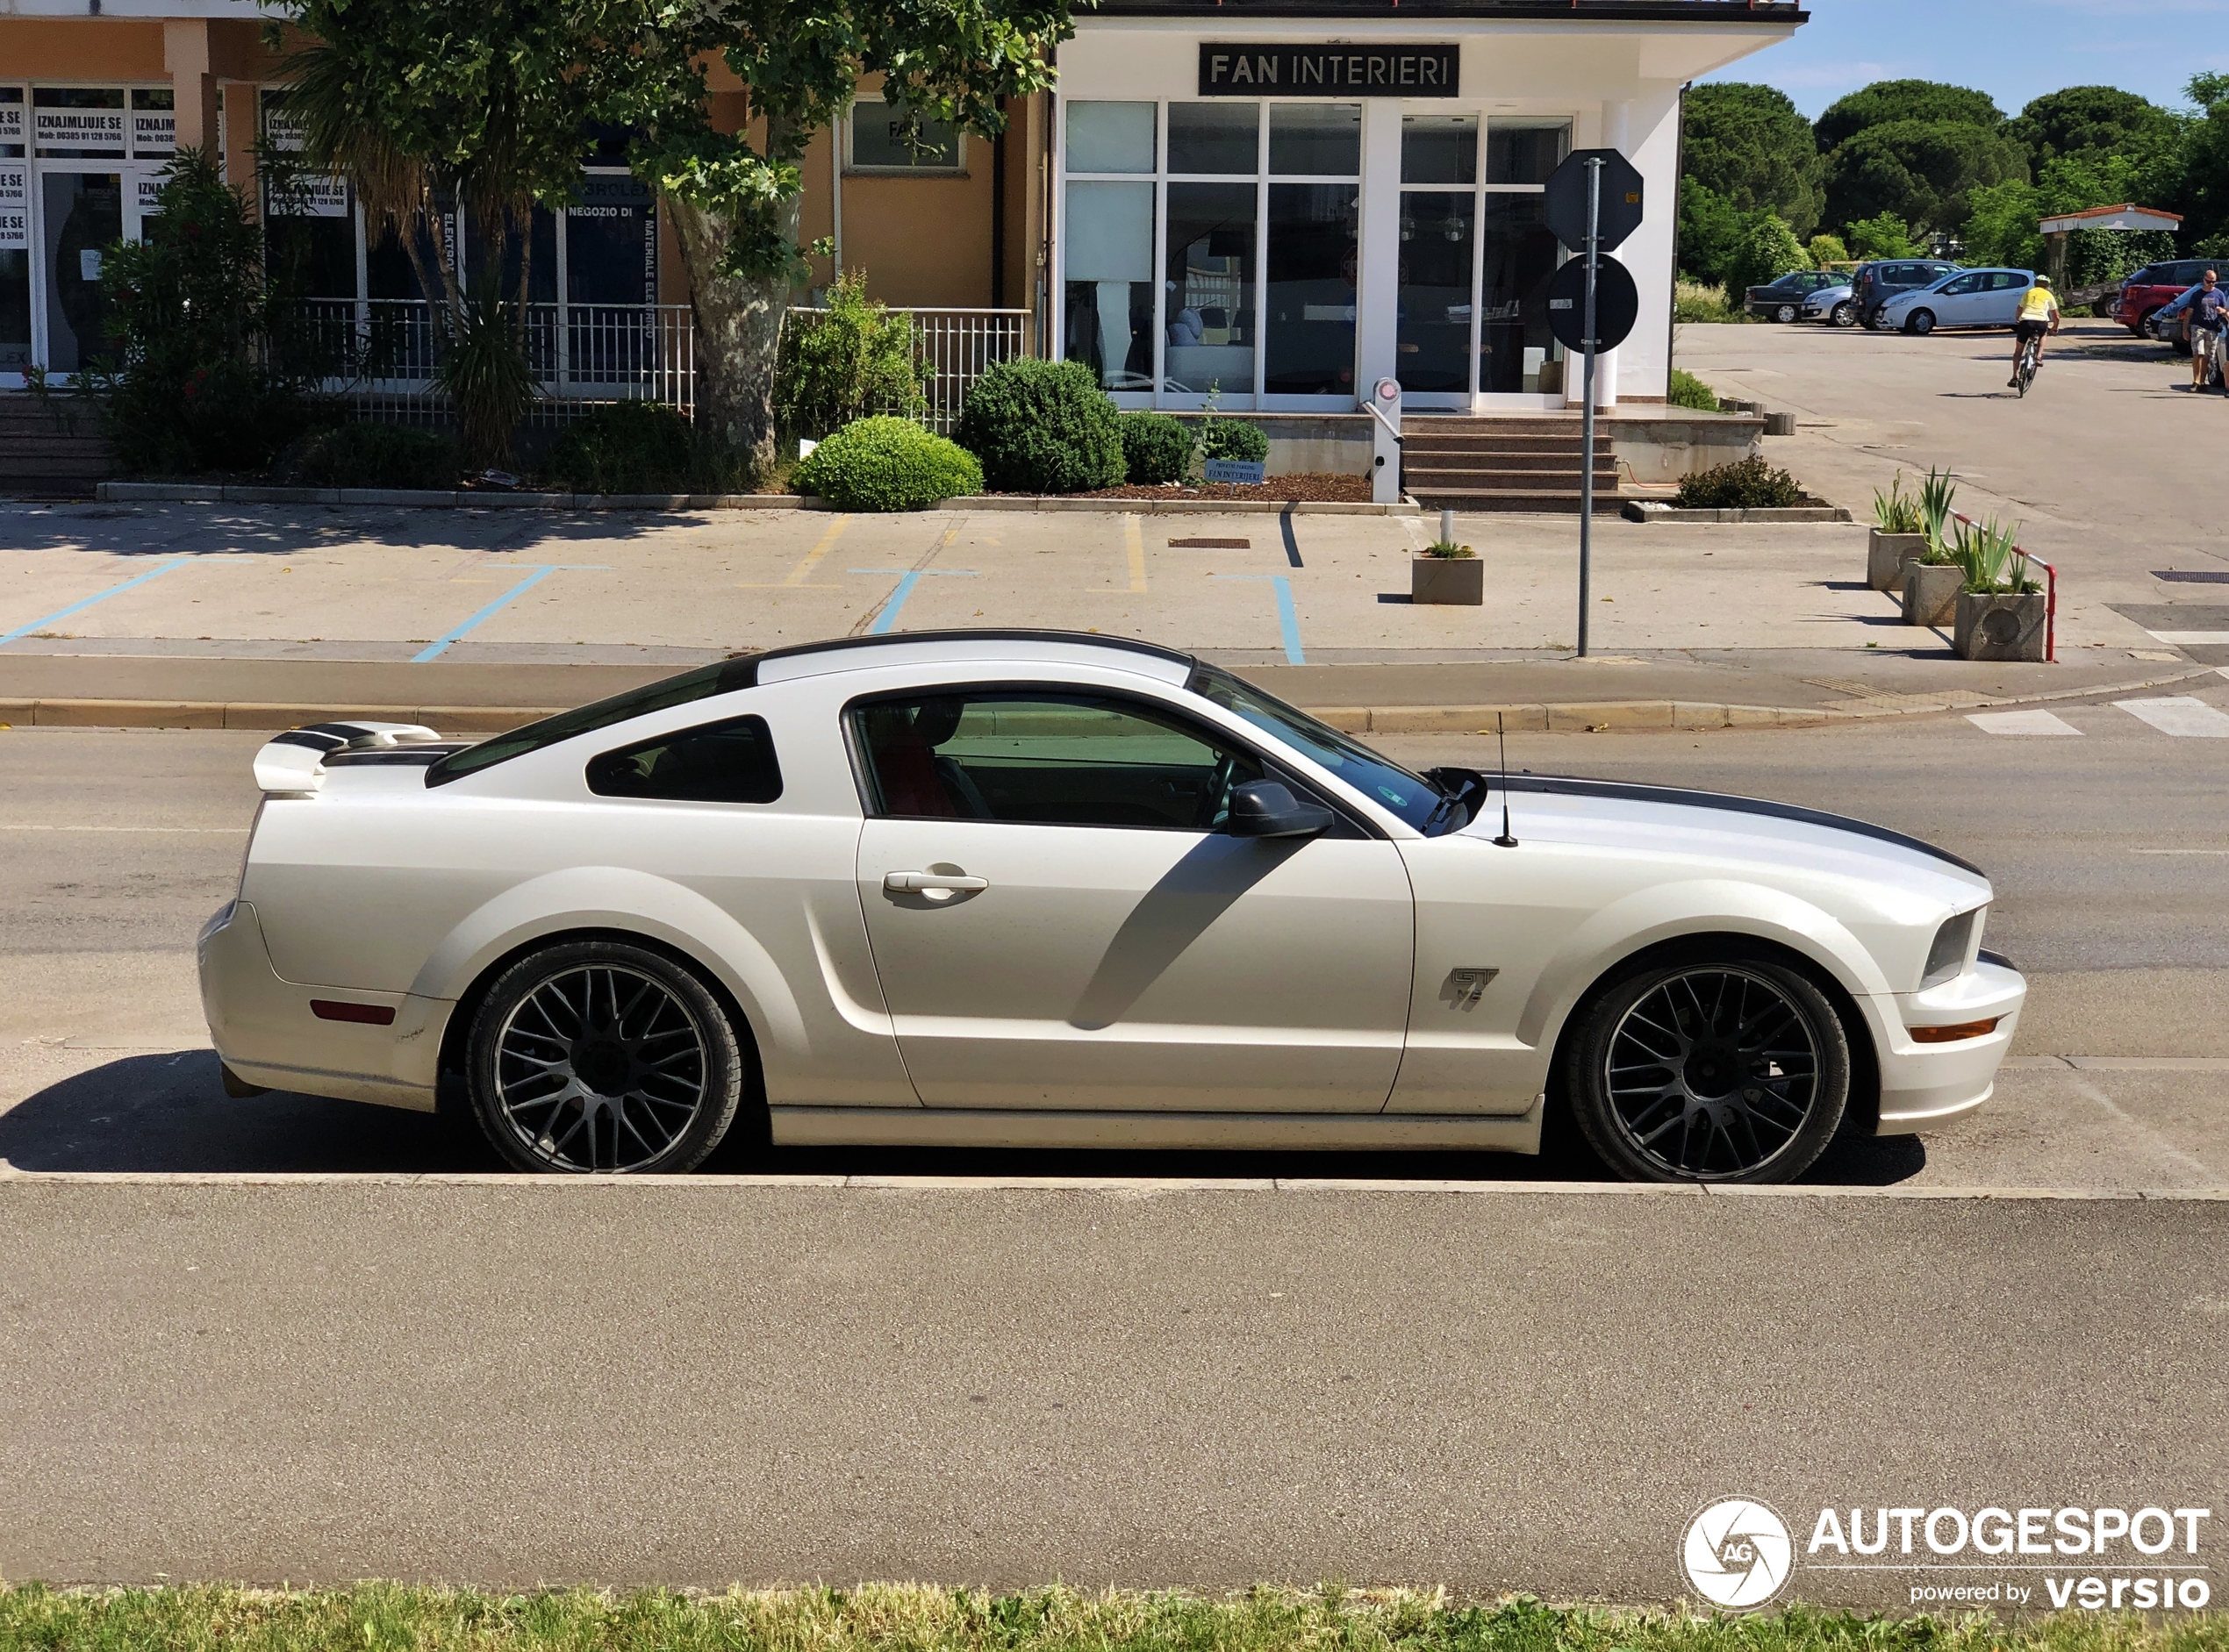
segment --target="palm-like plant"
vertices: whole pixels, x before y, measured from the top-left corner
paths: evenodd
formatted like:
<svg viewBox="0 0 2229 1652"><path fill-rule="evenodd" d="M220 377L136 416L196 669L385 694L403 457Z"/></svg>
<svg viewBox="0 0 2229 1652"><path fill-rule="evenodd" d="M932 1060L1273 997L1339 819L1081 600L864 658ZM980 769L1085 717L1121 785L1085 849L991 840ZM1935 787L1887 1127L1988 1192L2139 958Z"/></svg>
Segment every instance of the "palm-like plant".
<svg viewBox="0 0 2229 1652"><path fill-rule="evenodd" d="M1926 534L1929 547L1925 561L1939 563L1953 559L1947 528L1953 517L1953 501L1957 485L1952 473L1931 467L1927 478L1921 485L1917 503L1921 531Z"/></svg>
<svg viewBox="0 0 2229 1652"><path fill-rule="evenodd" d="M1977 525L1960 519L1956 524L1953 559L1962 571L1962 590L1977 594L2027 593L2036 588L2028 576L2028 559L2017 544L2018 523L2003 524L1994 517L1985 523Z"/></svg>
<svg viewBox="0 0 2229 1652"><path fill-rule="evenodd" d="M1882 534L1913 534L1924 531L1918 499L1903 490L1903 473L1900 470L1894 476L1889 489L1885 493L1876 489L1874 495L1875 525Z"/></svg>

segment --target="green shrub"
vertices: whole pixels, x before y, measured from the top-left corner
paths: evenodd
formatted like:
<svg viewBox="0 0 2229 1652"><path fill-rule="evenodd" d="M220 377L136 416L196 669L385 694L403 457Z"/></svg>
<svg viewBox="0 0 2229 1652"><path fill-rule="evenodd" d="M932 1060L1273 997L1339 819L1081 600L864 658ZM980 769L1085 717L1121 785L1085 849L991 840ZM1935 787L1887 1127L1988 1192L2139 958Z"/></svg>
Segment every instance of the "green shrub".
<svg viewBox="0 0 2229 1652"><path fill-rule="evenodd" d="M1769 209L1748 220L1745 233L1728 268L1725 290L1730 304L1740 304L1749 287L1768 283L1790 272L1810 268L1810 261L1803 246L1786 222Z"/></svg>
<svg viewBox="0 0 2229 1652"><path fill-rule="evenodd" d="M1215 460L1265 462L1269 455L1269 438L1258 426L1243 421L1219 418L1211 415L1204 420L1200 440L1204 458Z"/></svg>
<svg viewBox="0 0 2229 1652"><path fill-rule="evenodd" d="M81 368L76 392L94 403L126 474L260 470L315 418L316 405L308 387L320 374L313 363L277 364L299 353L280 347L289 312L283 296L264 281L262 228L247 196L222 182L212 159L189 147L166 164L156 211L146 218L142 240L102 246L72 240L75 218L62 229L61 256L74 261L82 252L100 258L105 340ZM32 375L33 391L47 394L42 375Z"/></svg>
<svg viewBox="0 0 2229 1652"><path fill-rule="evenodd" d="M1850 255L1843 240L1830 232L1820 232L1811 236L1806 249L1814 266L1823 269L1833 265L1848 261Z"/></svg>
<svg viewBox="0 0 2229 1652"><path fill-rule="evenodd" d="M1682 280L1675 284L1674 320L1680 322L1712 324L1718 323L1740 323L1751 319L1744 311L1730 307L1724 288Z"/></svg>
<svg viewBox="0 0 2229 1652"><path fill-rule="evenodd" d="M1021 359L996 364L977 381L967 395L955 439L979 460L987 486L1000 491L1057 494L1080 492L1120 485L1124 481L1125 460L1116 411L1088 368L1080 362Z"/></svg>
<svg viewBox="0 0 2229 1652"><path fill-rule="evenodd" d="M1801 487L1787 471L1772 468L1762 457L1754 456L1683 478L1679 485L1678 503L1681 507L1702 509L1764 509L1793 507L1802 503Z"/></svg>
<svg viewBox="0 0 2229 1652"><path fill-rule="evenodd" d="M1117 416L1123 451L1127 482L1136 484L1155 485L1183 482L1189 474L1197 438L1182 421L1165 414L1146 411L1125 411Z"/></svg>
<svg viewBox="0 0 2229 1652"><path fill-rule="evenodd" d="M455 488L461 461L455 440L440 432L404 426L353 422L300 440L283 455L276 468L281 479L288 484L326 488L372 488L448 490Z"/></svg>
<svg viewBox="0 0 2229 1652"><path fill-rule="evenodd" d="M554 479L576 491L606 494L668 493L685 490L691 466L692 440L690 421L679 410L661 403L631 400L608 405L568 428L551 453L548 467Z"/></svg>
<svg viewBox="0 0 2229 1652"><path fill-rule="evenodd" d="M1672 405L1703 411L1715 412L1722 411L1720 402L1712 390L1691 374L1675 368L1671 372L1668 400Z"/></svg>
<svg viewBox="0 0 2229 1652"><path fill-rule="evenodd" d="M913 418L927 409L925 388L932 364L916 358L913 318L866 297L866 272L855 270L842 274L828 293L825 314L788 317L781 338L774 396L780 428L792 436L818 437L874 413Z"/></svg>
<svg viewBox="0 0 2229 1652"><path fill-rule="evenodd" d="M819 496L841 509L856 511L897 511L925 509L944 499L983 491L983 471L973 455L952 442L895 417L874 416L853 422L827 439L796 465L792 482L802 493Z"/></svg>

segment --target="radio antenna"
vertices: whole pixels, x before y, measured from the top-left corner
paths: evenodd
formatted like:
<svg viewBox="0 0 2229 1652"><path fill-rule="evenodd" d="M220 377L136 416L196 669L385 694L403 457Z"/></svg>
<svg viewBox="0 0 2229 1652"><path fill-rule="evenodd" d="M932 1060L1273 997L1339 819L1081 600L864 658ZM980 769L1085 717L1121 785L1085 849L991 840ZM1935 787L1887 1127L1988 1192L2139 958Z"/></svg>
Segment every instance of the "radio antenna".
<svg viewBox="0 0 2229 1652"><path fill-rule="evenodd" d="M1497 741L1499 747L1500 780L1503 819L1502 834L1491 840L1498 847L1517 847L1518 841L1511 833L1509 812L1508 773L1506 754L1506 736L1503 713L1497 712L1496 718Z"/></svg>

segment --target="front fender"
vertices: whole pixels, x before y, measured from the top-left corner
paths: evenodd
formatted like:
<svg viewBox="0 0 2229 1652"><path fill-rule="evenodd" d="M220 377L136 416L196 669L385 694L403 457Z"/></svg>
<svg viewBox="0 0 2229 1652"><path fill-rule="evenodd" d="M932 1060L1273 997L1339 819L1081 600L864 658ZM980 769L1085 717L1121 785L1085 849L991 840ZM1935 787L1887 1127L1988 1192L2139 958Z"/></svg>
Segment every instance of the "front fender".
<svg viewBox="0 0 2229 1652"><path fill-rule="evenodd" d="M498 959L540 938L587 928L635 933L671 946L712 972L737 999L764 1055L770 1046L800 1051L807 1041L804 1018L788 983L764 947L723 908L685 885L627 868L588 866L555 870L510 887L471 912L446 935L426 960L410 990L415 995L455 1001Z"/></svg>
<svg viewBox="0 0 2229 1652"><path fill-rule="evenodd" d="M1657 884L1634 891L1599 910L1570 932L1537 977L1517 1025L1520 1038L1537 1048L1552 1037L1587 990L1629 957L1656 945L1692 936L1729 934L1747 936L1786 947L1820 966L1860 1002L1892 990L1870 954L1846 926L1817 905L1783 891L1733 879L1713 878Z"/></svg>

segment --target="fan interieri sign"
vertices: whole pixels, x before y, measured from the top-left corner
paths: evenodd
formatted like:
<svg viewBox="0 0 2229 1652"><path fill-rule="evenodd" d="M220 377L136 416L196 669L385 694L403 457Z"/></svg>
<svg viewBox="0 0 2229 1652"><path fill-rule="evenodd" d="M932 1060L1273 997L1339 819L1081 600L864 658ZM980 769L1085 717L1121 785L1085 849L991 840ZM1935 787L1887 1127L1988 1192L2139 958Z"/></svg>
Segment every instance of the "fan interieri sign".
<svg viewBox="0 0 2229 1652"><path fill-rule="evenodd" d="M1282 95L1321 91L1350 95L1421 97L1459 96L1459 48L1455 45L1348 46L1230 44L1202 43L1200 47L1198 89L1200 97Z"/></svg>

